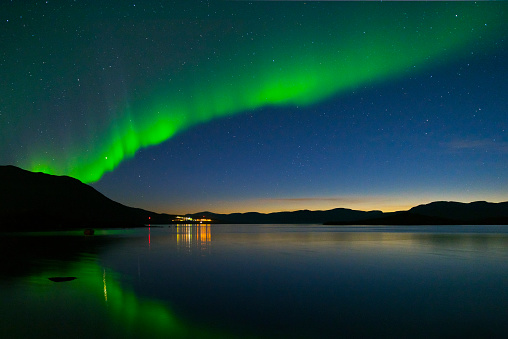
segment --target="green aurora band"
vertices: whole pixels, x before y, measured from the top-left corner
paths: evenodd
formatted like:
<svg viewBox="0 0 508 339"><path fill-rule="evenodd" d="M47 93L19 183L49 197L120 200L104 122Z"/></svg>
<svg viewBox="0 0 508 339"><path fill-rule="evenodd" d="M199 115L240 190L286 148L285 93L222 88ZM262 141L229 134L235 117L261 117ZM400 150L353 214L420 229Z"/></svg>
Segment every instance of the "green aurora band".
<svg viewBox="0 0 508 339"><path fill-rule="evenodd" d="M317 9L307 11L305 17L288 14L282 23L266 23L245 14L246 26L263 38L241 39L239 34L225 34L218 57L210 59L210 54L198 55L199 63L182 69L165 82L160 82L143 89L144 95L132 99L119 110L115 119L86 140L79 140L79 145L69 145L63 155L37 151L30 155L26 167L32 171L71 176L87 183L98 181L106 172L112 171L123 161L134 157L138 150L161 143L192 126L205 123L213 119L239 114L267 107L308 106L366 85L377 84L414 74L433 67L441 67L472 53L495 48L506 32L502 7L483 3L369 4L354 6L321 6Z"/></svg>

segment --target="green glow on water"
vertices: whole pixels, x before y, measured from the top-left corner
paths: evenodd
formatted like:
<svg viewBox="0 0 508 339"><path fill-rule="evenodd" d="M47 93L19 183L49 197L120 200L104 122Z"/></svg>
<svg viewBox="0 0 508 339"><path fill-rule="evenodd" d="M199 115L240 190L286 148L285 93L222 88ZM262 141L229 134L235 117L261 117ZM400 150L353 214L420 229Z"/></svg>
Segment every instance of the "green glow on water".
<svg viewBox="0 0 508 339"><path fill-rule="evenodd" d="M27 314L31 314L31 319L37 319L41 317L49 317L43 323L39 322L32 325L32 331L37 331L37 326L42 327L38 330L48 337L52 335L78 333L85 337L145 338L232 338L232 335L194 325L189 321L185 321L176 316L167 304L153 299L140 297L128 287L120 284L117 280L117 273L101 267L94 257L84 257L80 261L54 263L41 272L27 278L32 293L24 296L27 310ZM49 280L48 277L67 277L65 276L77 277L77 279L67 282L56 283ZM59 322L65 322L71 328L61 328ZM18 325L13 331L23 331ZM27 319L19 319L23 324Z"/></svg>
<svg viewBox="0 0 508 339"><path fill-rule="evenodd" d="M78 140L63 153L56 150L36 151L30 156L26 167L33 171L72 176L86 183L98 181L104 173L112 171L123 161L134 157L138 150L162 143L192 126L205 123L211 120L267 107L307 106L369 84L379 84L441 65L480 49L492 48L503 33L504 22L499 19L498 7L485 4L458 3L432 4L393 4L382 6L376 5L378 10L367 11L374 4L363 4L360 11L356 6L338 7L327 7L326 11L308 13L306 18L301 19L301 25L288 31L266 23L246 21L252 24L250 28L265 33L265 37L252 45L226 37L218 59L209 60L203 56L199 66L189 67L174 75L171 80L154 83L152 87L144 89L145 95L138 97L117 112L118 118L106 128L99 128L85 140Z"/></svg>

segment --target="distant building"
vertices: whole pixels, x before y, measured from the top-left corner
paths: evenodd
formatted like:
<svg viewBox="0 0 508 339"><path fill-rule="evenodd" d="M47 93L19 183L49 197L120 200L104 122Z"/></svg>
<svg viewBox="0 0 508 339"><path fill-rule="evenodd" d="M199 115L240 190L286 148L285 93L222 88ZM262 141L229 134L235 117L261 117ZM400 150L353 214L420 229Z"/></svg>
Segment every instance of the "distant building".
<svg viewBox="0 0 508 339"><path fill-rule="evenodd" d="M194 218L182 216L176 216L174 220L173 218L173 222L182 223L207 223L212 222L212 219L200 218Z"/></svg>

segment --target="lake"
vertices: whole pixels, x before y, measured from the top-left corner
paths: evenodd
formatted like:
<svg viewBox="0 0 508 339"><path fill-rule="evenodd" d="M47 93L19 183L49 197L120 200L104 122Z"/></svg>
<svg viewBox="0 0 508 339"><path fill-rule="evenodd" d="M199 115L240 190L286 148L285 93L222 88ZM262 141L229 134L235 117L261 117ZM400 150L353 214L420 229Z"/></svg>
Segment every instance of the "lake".
<svg viewBox="0 0 508 339"><path fill-rule="evenodd" d="M363 337L506 337L508 330L508 226L332 226L310 225L174 225L134 229L99 230L92 236L84 236L82 231L56 232L0 235L1 254L0 291L0 332L3 338L103 337L112 338L316 338ZM53 281L48 278L69 278L64 281Z"/></svg>

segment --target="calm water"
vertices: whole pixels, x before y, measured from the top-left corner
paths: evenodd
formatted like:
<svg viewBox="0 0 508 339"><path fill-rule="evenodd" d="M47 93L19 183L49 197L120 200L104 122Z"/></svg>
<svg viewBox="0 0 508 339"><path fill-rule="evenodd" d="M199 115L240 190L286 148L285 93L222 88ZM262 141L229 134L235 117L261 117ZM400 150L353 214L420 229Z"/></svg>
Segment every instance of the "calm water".
<svg viewBox="0 0 508 339"><path fill-rule="evenodd" d="M0 332L3 338L79 337L250 338L405 337L505 337L508 333L508 226L363 226L354 227L306 225L212 225L206 226L151 227L146 229L97 231L95 236L85 236L80 232L54 233L34 233L27 235L1 235L0 312ZM53 282L50 277L76 277L73 281Z"/></svg>

